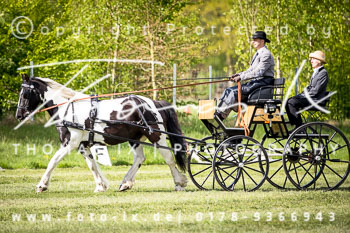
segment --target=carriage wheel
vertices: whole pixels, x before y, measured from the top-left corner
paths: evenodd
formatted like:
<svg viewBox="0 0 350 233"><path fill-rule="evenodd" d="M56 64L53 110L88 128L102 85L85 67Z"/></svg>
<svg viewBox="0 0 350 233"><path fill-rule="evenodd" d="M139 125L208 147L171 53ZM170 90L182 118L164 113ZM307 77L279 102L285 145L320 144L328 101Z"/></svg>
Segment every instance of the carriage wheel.
<svg viewBox="0 0 350 233"><path fill-rule="evenodd" d="M346 179L350 170L350 146L348 141L344 134L337 128L329 124L318 122L311 122L300 127L291 134L284 148L283 157L283 163L284 169L288 178L295 187L299 189L304 189L308 188L332 190L338 188Z"/></svg>
<svg viewBox="0 0 350 233"><path fill-rule="evenodd" d="M225 190L230 191L236 190L253 191L259 188L264 182L267 176L269 167L269 163L267 154L265 150L258 141L250 137L244 136L234 136L227 139L221 143L215 153L213 161L213 169L215 177L220 186Z"/></svg>
<svg viewBox="0 0 350 233"><path fill-rule="evenodd" d="M287 140L287 138L268 138L265 134L261 142L261 145L263 145L268 155L269 159L269 172L267 178L266 178L269 183L275 187L280 189L284 189L293 188L295 187L289 180L283 168L283 161L282 163L283 156L283 152L285 144Z"/></svg>
<svg viewBox="0 0 350 233"><path fill-rule="evenodd" d="M199 148L194 148L197 150L192 150L188 159L188 167L187 165L189 175L192 181L199 189L204 190L209 190L215 188L215 180L212 169L212 163L214 155L216 148L215 143L209 142L214 138L211 136L202 139L205 143L199 146Z"/></svg>

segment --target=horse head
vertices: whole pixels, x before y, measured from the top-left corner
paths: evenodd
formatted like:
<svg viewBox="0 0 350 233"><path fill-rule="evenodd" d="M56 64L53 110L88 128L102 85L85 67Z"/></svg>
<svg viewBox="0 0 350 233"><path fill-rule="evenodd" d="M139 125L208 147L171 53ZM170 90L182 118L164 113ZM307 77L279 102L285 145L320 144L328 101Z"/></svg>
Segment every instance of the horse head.
<svg viewBox="0 0 350 233"><path fill-rule="evenodd" d="M26 74L22 74L22 78L23 82L22 81L21 89L18 102L16 114L16 118L21 121L23 120L29 115L42 103L44 98L45 86L40 82L34 78L28 78L30 77Z"/></svg>

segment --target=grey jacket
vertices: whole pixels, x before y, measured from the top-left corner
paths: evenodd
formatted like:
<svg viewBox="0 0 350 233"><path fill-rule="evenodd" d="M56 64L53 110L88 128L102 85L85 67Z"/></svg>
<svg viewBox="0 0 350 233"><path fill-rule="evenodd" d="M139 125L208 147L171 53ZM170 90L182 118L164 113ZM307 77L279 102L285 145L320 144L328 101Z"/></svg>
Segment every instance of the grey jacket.
<svg viewBox="0 0 350 233"><path fill-rule="evenodd" d="M274 59L270 51L264 45L264 47L258 50L254 55L249 69L243 72L239 73L240 75L241 80L245 80L263 77L264 76L274 77L274 65L275 67Z"/></svg>
<svg viewBox="0 0 350 233"><path fill-rule="evenodd" d="M306 87L307 91L312 99L320 99L327 95L326 91L327 85L329 80L328 73L324 67L321 67L317 72L311 79L309 86ZM301 95L305 96L304 92L302 92Z"/></svg>

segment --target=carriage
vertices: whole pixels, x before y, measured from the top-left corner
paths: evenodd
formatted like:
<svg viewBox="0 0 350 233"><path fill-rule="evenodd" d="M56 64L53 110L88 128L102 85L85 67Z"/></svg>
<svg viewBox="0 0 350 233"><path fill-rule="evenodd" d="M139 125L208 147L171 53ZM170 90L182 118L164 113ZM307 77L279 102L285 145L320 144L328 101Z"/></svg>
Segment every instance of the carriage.
<svg viewBox="0 0 350 233"><path fill-rule="evenodd" d="M256 90L248 96L247 107L244 117L245 129L239 126L240 121L239 116L234 127L226 127L219 117L209 110L214 104L210 102L205 101L200 104L205 113L198 116L212 135L202 139L202 143L196 144L195 149L191 151L188 161L188 172L194 184L200 189L213 189L220 187L228 191L238 190L251 191L257 190L266 180L276 188L285 189L295 188L300 189L306 189L310 188L332 190L338 188L346 179L349 173L350 166L349 162L350 146L346 137L339 129L332 125L321 122L309 122L312 117L320 113L316 107L308 109L308 117L303 119L306 123L293 131L288 131L287 124L281 111L285 78L274 79L274 85L262 87ZM258 142L256 135L258 127L263 128L263 135ZM320 103L324 107L328 107L330 99L329 98Z"/></svg>
<svg viewBox="0 0 350 233"><path fill-rule="evenodd" d="M175 158L180 161L180 169L184 162L181 157L187 152L187 171L193 183L200 189L215 189L219 187L228 191L238 190L253 191L262 186L266 180L275 187L283 189L295 188L300 189L306 189L310 188L332 190L338 188L346 179L350 170L350 144L342 131L330 124L321 122L307 122L292 132L288 131L287 124L281 111L285 78L274 79L274 85L259 88L247 97L247 107L244 116L239 106L239 112L236 124L232 127L228 127L214 114L215 100L200 101L199 118L211 134L203 139L196 139L182 135L179 129L175 111L162 101L152 101L143 97L129 95L119 99L98 103L98 97L93 96L72 100L62 109L56 100L45 100L52 105L44 110L51 110L53 117L60 112L62 120L57 125L63 147L54 156L37 188L41 192L47 189L51 173L59 161L74 147L83 146L82 154L85 158L94 176L96 183L96 191L105 191L108 184L100 172L93 158L89 152L89 147L98 142L106 143L112 145L127 141L134 147L134 163L125 177L120 187L121 191L132 187L137 170L145 159L142 149L138 145L147 145L159 148L170 168L174 179L176 190L183 190L187 182L184 176L177 171L170 151L174 151ZM65 87L47 79L31 79L24 77L18 106L19 118L26 118L29 113L35 114L37 107L48 89L53 86L60 90ZM119 119L117 110L108 107L117 103L119 110L128 110L133 109L134 104L139 104L142 108L137 107L131 114L134 118ZM183 143L185 139L188 145L186 151L184 147L174 148L174 143L179 142ZM166 135L171 140L172 148L168 147L166 143ZM172 109L163 111L162 115L158 110L158 106ZM324 107L329 104L329 98L321 103ZM141 136L147 137L151 143L141 140ZM317 109L309 109L313 116ZM97 113L97 107L100 103L101 112ZM131 104L120 107L125 101ZM111 118L102 119L104 115ZM133 132L133 137L127 135Z"/></svg>

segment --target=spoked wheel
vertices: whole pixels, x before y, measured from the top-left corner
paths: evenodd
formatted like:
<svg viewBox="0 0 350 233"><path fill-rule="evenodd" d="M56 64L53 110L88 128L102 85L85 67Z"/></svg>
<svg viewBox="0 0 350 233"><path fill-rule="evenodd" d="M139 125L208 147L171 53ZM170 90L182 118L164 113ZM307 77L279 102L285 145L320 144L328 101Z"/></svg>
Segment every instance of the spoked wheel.
<svg viewBox="0 0 350 233"><path fill-rule="evenodd" d="M287 140L287 138L268 138L265 134L262 140L261 144L265 149L268 155L269 161L269 172L267 178L266 178L269 183L275 187L281 189L287 189L296 187L289 181L289 180L283 168L283 161L282 163L283 156L283 152L285 144Z"/></svg>
<svg viewBox="0 0 350 233"><path fill-rule="evenodd" d="M265 150L258 141L250 137L244 136L234 136L227 139L221 143L215 153L213 164L213 169L214 175L218 183L224 190L231 191L236 190L253 191L258 189L264 182L267 176L269 168L269 163L267 154Z"/></svg>
<svg viewBox="0 0 350 233"><path fill-rule="evenodd" d="M338 188L346 179L350 170L350 146L348 141L344 134L337 128L329 124L318 122L312 122L304 125L295 130L290 136L284 148L283 157L283 163L284 169L288 178L295 187L299 189L306 189L308 188L332 190Z"/></svg>
<svg viewBox="0 0 350 233"><path fill-rule="evenodd" d="M215 180L212 169L212 163L216 148L215 144L212 140L212 136L210 136L202 139L205 143L192 150L188 159L188 167L187 165L189 175L192 181L199 189L204 190L209 190L215 188Z"/></svg>

